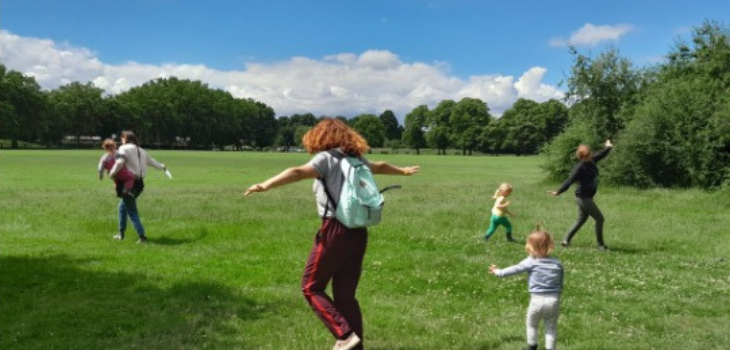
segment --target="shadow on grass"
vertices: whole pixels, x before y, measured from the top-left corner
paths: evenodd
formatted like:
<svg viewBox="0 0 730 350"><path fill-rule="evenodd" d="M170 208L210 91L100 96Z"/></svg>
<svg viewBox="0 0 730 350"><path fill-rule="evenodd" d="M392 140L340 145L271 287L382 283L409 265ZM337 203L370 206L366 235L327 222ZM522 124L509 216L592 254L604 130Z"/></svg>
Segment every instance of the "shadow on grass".
<svg viewBox="0 0 730 350"><path fill-rule="evenodd" d="M490 350L499 349L504 343L524 342L526 338L513 335L514 336L501 336L500 339L482 344L477 347L476 350ZM522 349L524 347L517 346L516 349Z"/></svg>
<svg viewBox="0 0 730 350"><path fill-rule="evenodd" d="M624 246L608 245L609 249L608 251L602 251L598 250L597 246L593 245L578 245L572 244L568 247L557 247L558 253L563 252L571 251L580 252L602 254L625 254L629 255L642 254L646 254L649 252L644 249L628 246ZM655 251L661 250L660 248Z"/></svg>
<svg viewBox="0 0 730 350"><path fill-rule="evenodd" d="M162 245L167 245L171 246L189 244L204 239L208 234L207 229L202 229L196 232L194 237L190 238L172 238L167 236L157 237L148 237L150 243Z"/></svg>
<svg viewBox="0 0 730 350"><path fill-rule="evenodd" d="M199 348L222 349L230 348L247 349L241 323L254 322L264 313L272 311L270 306L261 305L235 293L227 287L215 283L203 282L180 283L163 289L154 283L153 278L143 275L93 270L93 261L77 260L62 256L44 257L0 257L1 278L0 299L0 323L2 330L0 349L195 349Z"/></svg>
<svg viewBox="0 0 730 350"><path fill-rule="evenodd" d="M640 249L634 247L624 246L609 246L609 253L627 254L631 255L638 254L646 254L647 252L646 250Z"/></svg>

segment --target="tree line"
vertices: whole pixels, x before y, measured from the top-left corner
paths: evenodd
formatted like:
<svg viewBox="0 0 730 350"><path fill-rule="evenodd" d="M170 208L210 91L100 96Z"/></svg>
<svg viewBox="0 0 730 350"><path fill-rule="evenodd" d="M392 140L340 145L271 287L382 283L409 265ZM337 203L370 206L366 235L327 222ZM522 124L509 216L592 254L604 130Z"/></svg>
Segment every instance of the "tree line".
<svg viewBox="0 0 730 350"><path fill-rule="evenodd" d="M175 78L160 78L116 95L108 95L90 83L73 82L49 91L42 90L33 77L10 70L0 63L0 112L2 116L0 138L12 140L10 147L18 148L18 141L34 142L49 147L87 147L84 136L110 137L123 129L133 129L148 146L162 148L206 149L218 147L265 149L275 147L285 149L300 146L301 136L321 119L310 113L276 117L274 109L256 100L234 98L230 93L209 87L202 82ZM521 99L499 119L490 115L487 103L478 99L466 98L459 101L444 100L431 111L425 105L414 108L405 118L405 125L401 125L393 111L387 110L380 115L364 114L350 118L338 117L360 132L372 147L401 148L434 148L444 155L447 149L457 149L468 155L475 151L499 153L534 154L547 141L561 131L567 120L568 108L557 99L542 103Z"/></svg>
<svg viewBox="0 0 730 350"><path fill-rule="evenodd" d="M582 142L598 148L609 137L617 145L615 155L607 159L605 178L611 182L641 187L661 186L698 187L708 188L730 184L730 37L727 27L709 21L694 29L690 43L678 41L661 62L649 67L636 67L615 48L593 56L583 54L572 48L573 66L565 81L567 88L565 101L550 100L542 103L520 98L498 118L490 114L488 103L479 99L443 100L432 109L425 105L417 106L405 115L403 126L389 109L378 115L364 114L349 118L339 117L361 133L372 147L415 149L416 153L425 148L437 149L440 155L452 149L462 154L482 153L545 154L544 170L554 179L565 178L574 163L574 150ZM79 148L84 135L110 136L124 129L134 129L149 147L203 149L226 146L235 149L289 149L300 146L301 136L321 118L309 113L277 117L273 108L256 100L235 98L227 92L209 87L202 82L173 78L156 79L117 95L108 95L90 83L74 82L50 91L42 90L33 78L11 70L0 64L0 138L9 139L15 148L21 140L52 147L64 146L64 140Z"/></svg>

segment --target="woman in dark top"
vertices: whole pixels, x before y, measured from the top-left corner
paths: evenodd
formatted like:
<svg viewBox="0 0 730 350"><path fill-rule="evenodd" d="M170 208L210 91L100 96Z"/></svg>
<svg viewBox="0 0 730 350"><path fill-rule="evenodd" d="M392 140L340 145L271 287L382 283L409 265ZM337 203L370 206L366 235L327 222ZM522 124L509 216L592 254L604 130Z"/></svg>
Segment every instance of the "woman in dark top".
<svg viewBox="0 0 730 350"><path fill-rule="evenodd" d="M605 141L605 149L593 155L589 146L581 143L576 152L576 156L580 161L573 169L570 175L557 191L547 191L550 195L557 196L564 192L575 182L577 182L577 187L575 192L576 200L579 210L578 218L561 243L562 247L567 247L574 236L577 232L587 220L590 215L595 221L595 228L596 238L599 250L608 250L603 240L603 230L604 218L600 210L595 203L593 199L597 191L598 183L599 170L596 163L608 155L613 146L610 140Z"/></svg>

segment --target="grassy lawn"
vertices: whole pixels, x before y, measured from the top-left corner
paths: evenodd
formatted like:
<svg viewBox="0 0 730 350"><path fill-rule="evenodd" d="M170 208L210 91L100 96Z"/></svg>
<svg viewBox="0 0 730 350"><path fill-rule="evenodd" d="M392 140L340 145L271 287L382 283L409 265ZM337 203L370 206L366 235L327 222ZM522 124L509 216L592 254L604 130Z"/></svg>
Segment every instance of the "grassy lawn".
<svg viewBox="0 0 730 350"><path fill-rule="evenodd" d="M288 167L308 161L307 154L150 151L153 156L168 165L175 178L168 181L160 171L149 174L139 207L151 244L138 246L131 230L126 241L114 241L117 203L110 180L99 181L94 170L101 151L1 151L0 156L0 349L329 349L334 342L306 303L299 290L300 276L319 223L309 180L243 199L245 188ZM446 349L507 350L524 345L524 316L529 298L524 276L500 280L486 273L489 263L507 266L524 259L523 244L506 243L501 227L489 243L482 242L494 191L501 181L512 182L515 237L521 240L538 221L559 240L574 220L577 211L571 191L557 199L544 194L558 185L543 182L536 157L478 157L390 154L370 157L400 165L421 165L422 173L412 177L376 177L380 185L403 184L403 189L387 192L384 222L370 230L370 240L358 296L364 312L367 348L385 350ZM727 191L710 193L697 190L648 190L602 187L596 200L606 216L605 238L611 252L596 252L591 220L577 235L571 248L555 250L567 270L559 330L559 348L580 350L639 349L727 349L730 343L730 261L730 197Z"/></svg>

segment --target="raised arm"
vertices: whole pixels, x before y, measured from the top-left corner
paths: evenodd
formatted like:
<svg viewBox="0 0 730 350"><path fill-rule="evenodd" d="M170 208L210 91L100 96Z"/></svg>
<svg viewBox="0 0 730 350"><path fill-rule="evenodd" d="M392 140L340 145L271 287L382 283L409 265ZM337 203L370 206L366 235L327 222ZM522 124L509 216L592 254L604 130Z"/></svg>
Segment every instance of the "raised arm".
<svg viewBox="0 0 730 350"><path fill-rule="evenodd" d="M606 157L611 150L612 150L613 146L612 142L610 140L606 140L604 150L601 151L595 154L593 157L594 162L597 162Z"/></svg>
<svg viewBox="0 0 730 350"><path fill-rule="evenodd" d="M390 164L384 161L377 162L371 162L369 163L371 171L375 174L396 175L410 176L419 172L420 168L419 166L402 167L398 167Z"/></svg>
<svg viewBox="0 0 730 350"><path fill-rule="evenodd" d="M269 189L293 183L305 179L312 179L317 177L320 175L314 166L308 164L289 168L261 183L255 184L249 187L244 194L244 197L256 192L264 192L269 190Z"/></svg>

